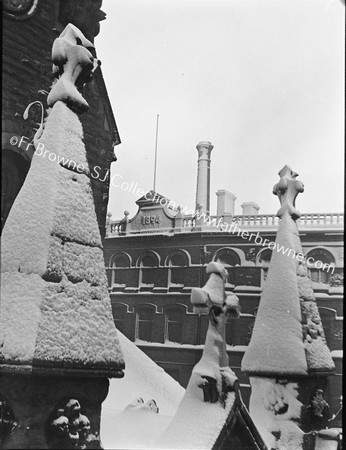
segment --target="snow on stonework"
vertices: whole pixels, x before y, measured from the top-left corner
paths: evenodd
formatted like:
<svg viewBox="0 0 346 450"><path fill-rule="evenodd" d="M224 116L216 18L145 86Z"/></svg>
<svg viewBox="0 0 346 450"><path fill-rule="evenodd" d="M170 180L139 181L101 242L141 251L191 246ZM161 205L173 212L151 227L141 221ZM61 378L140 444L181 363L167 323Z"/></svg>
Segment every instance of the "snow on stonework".
<svg viewBox="0 0 346 450"><path fill-rule="evenodd" d="M122 334L118 332L119 339L126 363L125 377L121 379L111 380L108 395L102 406L101 421L101 429L102 443L105 449L151 449L156 448L156 442L167 427L175 413L186 390ZM158 412L153 407L152 399L157 404Z"/></svg>
<svg viewBox="0 0 346 450"><path fill-rule="evenodd" d="M202 389L198 385L201 377L194 372L192 375L184 397L175 416L169 425L163 436L158 442L158 448L179 449L212 449L223 427L235 401L235 393L229 393L223 406L220 402L212 403L208 403L204 402Z"/></svg>
<svg viewBox="0 0 346 450"><path fill-rule="evenodd" d="M242 370L250 374L277 375L307 375L309 370L334 371L334 365L331 355L326 343L322 324L308 272L295 219L299 217L299 213L294 207L294 200L290 199L284 201L278 213L281 217L266 281L264 286L252 336L251 341L242 361ZM292 189L291 196L298 185L296 196L299 191L299 181L288 177L284 175L279 182L284 184L278 187L283 192ZM283 169L282 173L288 174Z"/></svg>
<svg viewBox="0 0 346 450"><path fill-rule="evenodd" d="M57 368L105 370L120 373L124 363L113 320L103 259L101 239L97 222L84 144L82 127L78 116L63 102L57 101L50 110L43 133L36 146L36 150L26 180L13 205L2 234L1 332L2 362L6 364L31 365ZM75 162L68 167L62 158L70 158ZM49 154L55 154L56 158L47 159ZM79 164L82 173L76 170ZM44 156L44 149L49 152Z"/></svg>
<svg viewBox="0 0 346 450"><path fill-rule="evenodd" d="M329 372L334 372L335 366L330 350L327 346L322 321L318 309L314 293L310 279L307 272L306 262L304 260L298 267L298 286L302 316L303 336L307 362L308 370L312 371L315 370Z"/></svg>
<svg viewBox="0 0 346 450"><path fill-rule="evenodd" d="M210 320L202 357L193 370L185 394L173 419L164 434L157 442L158 448L181 449L212 449L226 423L236 399L235 386L237 379L234 373L229 367L228 357L226 352L225 325L228 315L239 316L239 300L235 295L226 296L224 288L227 273L222 264L211 262L207 267L207 271L210 275L206 284L202 289L196 288L191 292L191 299L195 310L207 309Z"/></svg>
<svg viewBox="0 0 346 450"><path fill-rule="evenodd" d="M307 375L307 364L303 339L302 321L297 276L297 260L285 254L280 253L274 250L272 255L267 277L263 290L250 343L242 361L242 370L250 374L277 375L287 374L296 375ZM280 222L276 240L276 244L288 249L296 249L298 237L296 225L289 215L285 215Z"/></svg>
<svg viewBox="0 0 346 450"><path fill-rule="evenodd" d="M268 448L276 448L276 439L272 432L280 434L280 450L296 450L300 449L303 441L303 432L295 422L300 419L302 405L297 399L298 395L296 383L281 382L274 378L258 377L250 377L252 392L250 399L250 414L254 421L256 426Z"/></svg>
<svg viewBox="0 0 346 450"><path fill-rule="evenodd" d="M303 184L295 178L299 175L286 165L279 173L281 178L278 184L274 186L274 194L279 196L281 207L277 214L280 218L275 244L257 314L251 340L242 360L242 370L249 375L251 384L250 413L268 448L277 448L281 450L298 450L303 448L303 432L298 426L302 412L302 404L297 400L299 383L316 370L320 373L332 373L334 365L331 355L326 343L322 325L302 249L296 222L300 214L295 208L295 199L298 193L303 191Z"/></svg>

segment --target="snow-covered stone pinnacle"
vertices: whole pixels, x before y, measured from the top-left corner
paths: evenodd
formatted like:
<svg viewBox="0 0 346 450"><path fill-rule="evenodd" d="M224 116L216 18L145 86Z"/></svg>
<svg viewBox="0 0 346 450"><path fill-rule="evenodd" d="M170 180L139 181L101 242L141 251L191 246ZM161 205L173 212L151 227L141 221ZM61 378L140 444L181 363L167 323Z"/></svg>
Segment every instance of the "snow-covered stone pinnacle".
<svg viewBox="0 0 346 450"><path fill-rule="evenodd" d="M249 374L281 376L286 375L307 375L310 370L329 372L334 371L334 364L327 346L322 325L303 253L296 221L300 214L295 207L295 199L299 192L303 192L304 188L303 184L295 178L299 175L286 165L279 173L280 181L274 187L273 191L280 199L281 207L277 214L281 218L269 268L266 282L264 286L251 340L242 362L242 370Z"/></svg>
<svg viewBox="0 0 346 450"><path fill-rule="evenodd" d="M74 84L88 63L89 51L82 46L90 44L76 27L69 24L53 46L53 56L56 65L59 59L63 65L63 73L53 88L48 100L52 106L36 148L27 177L13 205L3 230L1 262L0 355L0 366L8 371L12 370L30 372L34 369L58 374L78 372L89 376L118 377L123 375L124 362L117 336L112 314L100 235L95 210L81 122L75 111L78 105L83 107L82 98ZM69 42L74 37L75 43Z"/></svg>
<svg viewBox="0 0 346 450"><path fill-rule="evenodd" d="M298 450L303 448L303 432L298 425L301 418L302 405L298 399L298 391L304 381L312 374L331 374L335 367L329 350L326 344L323 328L303 253L296 221L301 215L295 207L295 200L298 194L304 190L303 184L295 178L299 175L286 165L279 173L280 181L273 187L273 193L279 197L281 205L277 215L281 218L274 245L268 247L272 249L272 255L256 318L251 340L242 361L242 371L249 375L251 387L250 414L268 448L278 448L288 450Z"/></svg>

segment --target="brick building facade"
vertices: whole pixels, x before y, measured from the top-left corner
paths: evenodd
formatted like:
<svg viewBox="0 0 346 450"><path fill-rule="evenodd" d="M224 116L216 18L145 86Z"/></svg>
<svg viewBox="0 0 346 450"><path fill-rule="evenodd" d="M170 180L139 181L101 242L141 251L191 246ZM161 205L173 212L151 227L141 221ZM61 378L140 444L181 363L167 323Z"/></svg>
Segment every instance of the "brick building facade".
<svg viewBox="0 0 346 450"><path fill-rule="evenodd" d="M169 201L162 201L163 197L151 192L137 201L139 211L130 221L126 215L122 221L114 222L108 221L108 228L104 251L114 318L117 328L184 386L188 381L193 367L200 358L208 324L208 317L194 313L190 299L191 288L203 286L207 279L205 268L210 261L222 261L226 266L229 274L226 291L235 293L240 298L241 312L240 320L228 322L226 329L226 334L231 366L240 380L244 399L249 400L249 380L240 370L241 361L246 347L249 343L272 251L260 245L259 239L244 239L238 231L226 232L214 225L199 224L190 216L180 217L178 212L167 206ZM343 214L302 214L298 224L305 258L311 258L310 273L328 344L337 368L334 382L330 383L326 394L334 409L338 409L341 386L341 358L343 321ZM275 215L244 214L232 217L230 223L237 224L239 230L246 231L269 241L275 241L278 219ZM323 263L327 266L318 268Z"/></svg>

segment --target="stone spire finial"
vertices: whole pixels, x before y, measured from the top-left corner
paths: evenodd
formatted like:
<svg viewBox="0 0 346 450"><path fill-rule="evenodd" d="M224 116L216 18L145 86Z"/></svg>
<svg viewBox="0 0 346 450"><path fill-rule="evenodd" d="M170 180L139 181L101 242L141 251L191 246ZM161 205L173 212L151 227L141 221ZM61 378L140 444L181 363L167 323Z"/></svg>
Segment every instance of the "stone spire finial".
<svg viewBox="0 0 346 450"><path fill-rule="evenodd" d="M279 196L281 207L277 214L281 218L275 241L267 246L273 251L267 277L262 293L250 343L247 348L242 361L242 371L248 373L252 389L250 403L250 413L262 436L269 448L284 448L290 450L298 450L303 448L303 431L296 426L302 418L301 405L297 395L309 390L309 381L318 373L320 377L318 383L322 382L322 377L333 373L334 363L326 343L324 332L302 248L296 221L300 214L295 208L295 198L304 188L302 183L295 178L299 175L286 165L279 173L280 181L274 186L273 193Z"/></svg>
<svg viewBox="0 0 346 450"><path fill-rule="evenodd" d="M302 182L296 179L298 173L294 172L287 164L279 171L280 181L273 187L273 193L278 196L281 204L281 208L277 211L277 216L281 218L285 212L288 212L294 220L298 219L300 217L300 213L295 207L295 200L298 194L299 193L304 191L304 186Z"/></svg>
<svg viewBox="0 0 346 450"><path fill-rule="evenodd" d="M53 71L57 73L59 77L57 82L53 86L47 100L49 106L53 106L59 100L64 102L72 109L78 112L83 112L88 110L89 106L79 91L90 78L94 67L94 58L89 49L94 49L94 45L89 41L77 27L70 23L65 28L58 38L53 43L52 51Z"/></svg>

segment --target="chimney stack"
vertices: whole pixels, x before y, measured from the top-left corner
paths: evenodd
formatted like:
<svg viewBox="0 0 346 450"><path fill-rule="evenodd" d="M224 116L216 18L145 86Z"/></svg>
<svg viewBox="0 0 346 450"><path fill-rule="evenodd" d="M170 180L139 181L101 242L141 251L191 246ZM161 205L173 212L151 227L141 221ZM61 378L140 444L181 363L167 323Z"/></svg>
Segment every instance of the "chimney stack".
<svg viewBox="0 0 346 450"><path fill-rule="evenodd" d="M260 208L255 202L244 202L241 204L242 210L242 214L245 215L258 215L258 212Z"/></svg>
<svg viewBox="0 0 346 450"><path fill-rule="evenodd" d="M210 172L211 152L214 146L208 141L201 141L196 147L198 151L198 169L197 180L196 203L196 210L198 209L198 205L202 205L201 211L207 215L211 214L210 213Z"/></svg>
<svg viewBox="0 0 346 450"><path fill-rule="evenodd" d="M232 193L229 191L223 189L216 191L217 199L217 216L219 217L227 215L228 216L233 216L234 214L236 196Z"/></svg>

